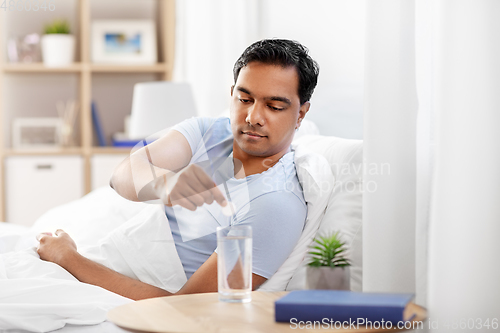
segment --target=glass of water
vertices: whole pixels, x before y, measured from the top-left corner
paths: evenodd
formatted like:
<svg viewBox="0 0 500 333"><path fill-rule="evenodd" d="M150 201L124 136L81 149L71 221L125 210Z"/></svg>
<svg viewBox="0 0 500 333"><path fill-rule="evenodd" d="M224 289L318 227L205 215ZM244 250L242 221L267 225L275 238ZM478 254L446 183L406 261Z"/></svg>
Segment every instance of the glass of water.
<svg viewBox="0 0 500 333"><path fill-rule="evenodd" d="M227 302L251 302L252 280L252 231L251 226L245 225L235 225L237 226L221 227L217 227L217 248L218 288L219 300Z"/></svg>

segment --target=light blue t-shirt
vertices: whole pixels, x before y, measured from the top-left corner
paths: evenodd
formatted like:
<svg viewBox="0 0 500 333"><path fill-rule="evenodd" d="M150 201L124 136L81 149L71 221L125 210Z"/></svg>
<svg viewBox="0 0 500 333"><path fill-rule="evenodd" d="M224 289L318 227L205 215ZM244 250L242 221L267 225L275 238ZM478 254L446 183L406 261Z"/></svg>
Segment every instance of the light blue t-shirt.
<svg viewBox="0 0 500 333"><path fill-rule="evenodd" d="M201 118L188 119L172 128L185 136L192 150L193 155L190 164L195 163L204 169L214 180L223 194L227 197L226 187L229 194L230 200L234 205L236 213L232 218L224 216L219 204L204 205L193 212L178 206L165 208L177 250L188 279L216 250L217 244L215 231L217 226L226 226L238 224L247 224L252 226L253 240L253 273L269 279L289 256L300 236L304 226L307 210L301 187L296 176L293 151L288 152L272 167L262 173L248 176L242 179L235 179L232 154L233 140L229 118Z"/></svg>

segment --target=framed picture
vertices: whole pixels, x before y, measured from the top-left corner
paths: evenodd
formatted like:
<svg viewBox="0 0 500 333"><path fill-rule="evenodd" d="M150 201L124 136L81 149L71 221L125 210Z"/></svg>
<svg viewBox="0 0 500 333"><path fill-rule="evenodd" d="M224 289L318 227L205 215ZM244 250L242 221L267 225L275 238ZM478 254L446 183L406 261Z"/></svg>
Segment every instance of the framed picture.
<svg viewBox="0 0 500 333"><path fill-rule="evenodd" d="M93 63L120 64L153 64L157 62L156 31L154 21L150 20L97 20L92 22L92 33L91 44L92 50L91 54Z"/></svg>
<svg viewBox="0 0 500 333"><path fill-rule="evenodd" d="M12 135L12 144L13 148L18 149L49 148L57 148L61 146L60 136L62 125L62 119L57 117L51 118L45 117L43 118L17 118L13 120Z"/></svg>

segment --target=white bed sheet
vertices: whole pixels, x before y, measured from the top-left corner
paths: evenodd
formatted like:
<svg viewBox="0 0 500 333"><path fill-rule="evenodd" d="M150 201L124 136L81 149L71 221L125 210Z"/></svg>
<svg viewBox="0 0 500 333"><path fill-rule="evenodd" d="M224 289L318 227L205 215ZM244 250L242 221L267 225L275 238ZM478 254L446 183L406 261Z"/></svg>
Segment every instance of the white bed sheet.
<svg viewBox="0 0 500 333"><path fill-rule="evenodd" d="M123 329L108 321L103 322L95 325L75 325L69 324L52 332L56 333L130 333L130 331ZM30 331L18 329L10 329L8 330L0 330L0 332L5 333L30 333Z"/></svg>
<svg viewBox="0 0 500 333"><path fill-rule="evenodd" d="M104 321L107 310L132 301L101 288L79 282L73 276L56 264L40 260L36 250L37 242L34 236L43 231L54 231L59 228L64 229L73 237L81 254L109 267L132 277L173 292L177 291L185 282L186 278L172 240L169 224L164 221L165 215L161 206L130 202L120 197L111 188L101 188L81 199L53 209L37 220L32 228L28 228L7 224L0 224L0 332L13 332L20 331L45 332L65 327L64 332L78 331L103 332L103 324L94 326Z"/></svg>

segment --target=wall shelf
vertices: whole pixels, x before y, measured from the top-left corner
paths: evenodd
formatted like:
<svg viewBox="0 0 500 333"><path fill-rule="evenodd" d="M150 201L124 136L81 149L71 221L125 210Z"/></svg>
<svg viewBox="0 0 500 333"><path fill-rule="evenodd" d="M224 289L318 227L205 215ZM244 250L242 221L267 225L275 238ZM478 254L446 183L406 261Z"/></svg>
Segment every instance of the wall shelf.
<svg viewBox="0 0 500 333"><path fill-rule="evenodd" d="M43 149L8 149L4 150L3 155L6 156L25 156L27 155L32 156L57 155L82 155L82 149L76 147L74 148L65 148Z"/></svg>
<svg viewBox="0 0 500 333"><path fill-rule="evenodd" d="M163 73L167 72L170 67L163 63L159 63L152 65L102 65L94 64L90 65L90 71L94 73Z"/></svg>
<svg viewBox="0 0 500 333"><path fill-rule="evenodd" d="M92 155L103 154L111 154L109 155L118 154L126 154L130 153L131 149L132 148L127 148L109 147L94 147L90 150Z"/></svg>
<svg viewBox="0 0 500 333"><path fill-rule="evenodd" d="M66 73L64 72L73 73L77 73L81 72L83 67L81 63L75 63L69 66L61 67L47 67L42 64L44 63L34 63L30 64L4 64L2 68L3 72L8 73Z"/></svg>
<svg viewBox="0 0 500 333"><path fill-rule="evenodd" d="M131 99L132 80L170 80L173 73L175 25L175 0L156 0L150 3L152 11L132 11L121 15L128 19L132 16L144 19L145 12L150 14L157 24L158 63L150 65L129 65L93 64L90 59L90 35L92 19L121 18L116 12L116 0L74 0L58 7L69 19L71 24L75 29L77 48L76 63L63 67L47 67L40 63L6 63L6 37L23 29L18 17L11 21L4 15L0 15L0 30L9 32L0 35L0 125L4 134L0 135L0 221L6 221L6 190L5 181L9 177L4 167L7 158L18 156L31 156L41 158L56 155L60 156L79 155L83 161L83 194L90 192L94 183L92 177L96 170L92 170L92 162L93 157L116 159L121 155L129 154L131 148L96 147L94 141L94 132L92 124L91 101L97 100L100 116L118 124L125 117L124 112L130 111L132 105L126 105ZM76 140L80 146L72 148L25 150L12 149L7 142L10 123L14 117L39 116L54 116L56 101L69 98L58 92L60 87L50 86L56 80L63 80L77 86L72 92L71 98L76 99L80 106L80 110L75 131L79 136ZM36 98L36 94L20 93L20 90L36 91L40 86L59 94L52 102L54 110L38 113L48 104L38 103L33 111L16 108L12 101L28 95L30 100ZM141 2L131 3L126 6L140 6L141 10L146 6ZM13 88L9 83L5 83L7 79L17 82L18 88ZM109 95L111 101L101 101L103 95ZM113 108L112 104L121 101L120 107ZM37 20L52 20L51 15ZM32 19L26 16L23 20L29 23ZM108 133L108 135L117 129L113 128ZM109 83L111 79L115 80L114 84ZM115 78L123 73L123 77Z"/></svg>
<svg viewBox="0 0 500 333"><path fill-rule="evenodd" d="M168 72L170 67L164 63L160 63L149 65L118 65L96 64L89 64L75 63L69 66L61 67L48 67L40 63L34 63L30 64L7 64L3 65L2 69L4 73L79 73L83 71L89 71L93 73L158 73L162 74Z"/></svg>

